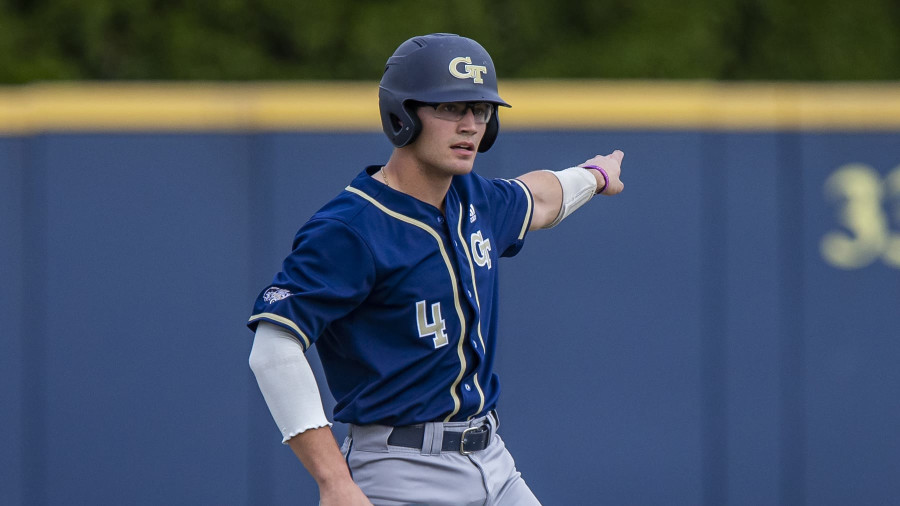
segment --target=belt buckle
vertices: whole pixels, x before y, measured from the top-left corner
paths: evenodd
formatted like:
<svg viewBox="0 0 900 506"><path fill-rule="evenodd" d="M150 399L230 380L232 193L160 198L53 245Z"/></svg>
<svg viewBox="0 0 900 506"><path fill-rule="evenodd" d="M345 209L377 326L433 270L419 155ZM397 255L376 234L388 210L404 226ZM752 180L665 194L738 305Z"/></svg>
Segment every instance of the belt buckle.
<svg viewBox="0 0 900 506"><path fill-rule="evenodd" d="M466 451L464 446L466 441L466 435L470 432L482 429L482 427L469 427L462 432L460 442L460 448L459 450L462 455L467 455L475 452L472 451Z"/></svg>

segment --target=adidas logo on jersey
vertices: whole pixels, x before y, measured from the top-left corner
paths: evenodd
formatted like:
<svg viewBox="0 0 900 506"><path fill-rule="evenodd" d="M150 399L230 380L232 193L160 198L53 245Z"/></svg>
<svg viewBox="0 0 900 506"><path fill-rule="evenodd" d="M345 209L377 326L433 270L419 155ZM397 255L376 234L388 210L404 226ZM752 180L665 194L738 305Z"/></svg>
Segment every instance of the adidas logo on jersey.
<svg viewBox="0 0 900 506"><path fill-rule="evenodd" d="M474 223L477 219L475 210L474 205L470 204L469 211L469 219L470 223Z"/></svg>

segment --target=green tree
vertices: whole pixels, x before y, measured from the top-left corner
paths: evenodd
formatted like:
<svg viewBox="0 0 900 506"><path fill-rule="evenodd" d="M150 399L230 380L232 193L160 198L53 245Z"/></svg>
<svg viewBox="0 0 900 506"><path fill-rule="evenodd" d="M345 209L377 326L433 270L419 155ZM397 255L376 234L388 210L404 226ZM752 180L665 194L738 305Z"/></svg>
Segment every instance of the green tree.
<svg viewBox="0 0 900 506"><path fill-rule="evenodd" d="M479 40L492 54L503 78L602 78L852 80L900 79L900 3L889 0L862 0L851 5L839 0L685 0L677 3L654 0L572 0L563 4L534 0L474 0L464 5L428 0L258 0L0 0L0 83L20 83L44 80L213 80L378 79L387 57L400 42L413 35L438 31L462 34Z"/></svg>

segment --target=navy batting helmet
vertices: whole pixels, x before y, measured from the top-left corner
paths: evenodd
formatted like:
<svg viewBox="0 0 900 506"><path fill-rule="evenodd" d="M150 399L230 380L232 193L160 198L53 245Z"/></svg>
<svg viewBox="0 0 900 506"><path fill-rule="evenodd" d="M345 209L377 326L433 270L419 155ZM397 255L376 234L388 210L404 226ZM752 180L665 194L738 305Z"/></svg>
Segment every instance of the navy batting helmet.
<svg viewBox="0 0 900 506"><path fill-rule="evenodd" d="M379 89L379 106L384 132L395 146L401 147L412 143L421 130L422 125L416 113L414 102L430 103L453 102L488 102L494 104L495 112L488 122L485 133L478 148L479 153L487 151L495 141L499 130L499 122L495 107L499 105L510 107L498 94L496 72L492 61L486 50L474 40L456 35L440 33L414 37L402 43L387 61Z"/></svg>

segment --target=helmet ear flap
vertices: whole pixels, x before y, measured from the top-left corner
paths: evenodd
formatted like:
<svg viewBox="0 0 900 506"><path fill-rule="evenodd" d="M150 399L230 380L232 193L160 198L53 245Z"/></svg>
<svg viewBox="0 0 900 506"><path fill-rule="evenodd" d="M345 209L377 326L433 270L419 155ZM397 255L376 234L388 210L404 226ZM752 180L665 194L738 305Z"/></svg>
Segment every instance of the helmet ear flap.
<svg viewBox="0 0 900 506"><path fill-rule="evenodd" d="M488 151L495 141L499 132L499 119L498 108L495 104L494 108L494 112L491 117L486 126L486 130L478 147L478 152L484 152Z"/></svg>
<svg viewBox="0 0 900 506"><path fill-rule="evenodd" d="M394 143L395 146L400 147L405 146L413 142L418 136L422 129L422 124L415 109L416 108L404 103L402 109L404 117L399 120L403 128L402 132Z"/></svg>
<svg viewBox="0 0 900 506"><path fill-rule="evenodd" d="M383 130L395 147L402 147L411 143L417 137L421 130L422 126L414 110L397 100L389 93L383 90L380 96L380 107Z"/></svg>

